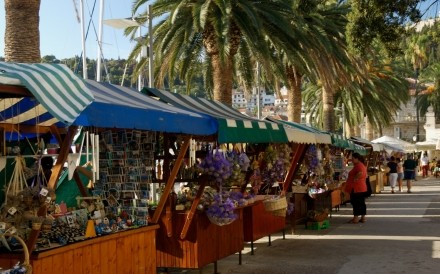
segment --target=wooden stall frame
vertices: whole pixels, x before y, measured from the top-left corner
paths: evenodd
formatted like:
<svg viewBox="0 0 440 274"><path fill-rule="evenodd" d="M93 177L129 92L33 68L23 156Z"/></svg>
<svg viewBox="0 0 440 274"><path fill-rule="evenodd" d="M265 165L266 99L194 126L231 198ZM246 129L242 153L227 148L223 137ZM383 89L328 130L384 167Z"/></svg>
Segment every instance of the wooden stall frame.
<svg viewBox="0 0 440 274"><path fill-rule="evenodd" d="M170 194L172 190L175 180L185 156L190 144L191 136L187 135L189 136L185 136L183 145L181 146L180 151L169 177L168 177L166 185L161 197L161 198L157 207L153 214L152 223L157 224L164 208L168 197Z"/></svg>

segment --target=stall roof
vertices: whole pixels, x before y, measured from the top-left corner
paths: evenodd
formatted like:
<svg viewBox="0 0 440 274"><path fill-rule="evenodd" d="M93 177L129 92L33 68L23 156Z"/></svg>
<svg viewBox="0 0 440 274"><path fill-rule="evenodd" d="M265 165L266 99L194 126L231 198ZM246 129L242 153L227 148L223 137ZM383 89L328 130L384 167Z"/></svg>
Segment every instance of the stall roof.
<svg viewBox="0 0 440 274"><path fill-rule="evenodd" d="M406 152L410 152L415 151L416 147L415 145L405 141L389 136L383 136L381 137L371 141L374 143L379 143L387 146L396 151Z"/></svg>
<svg viewBox="0 0 440 274"><path fill-rule="evenodd" d="M169 105L154 99L130 88L118 86L107 83L103 83L90 80L86 80L86 85L93 93L95 101L81 113L74 123L78 125L114 128L134 128L144 130L150 130L177 133L182 133L200 135L211 135L217 133L217 121L210 116L183 109Z"/></svg>
<svg viewBox="0 0 440 274"><path fill-rule="evenodd" d="M85 86L81 79L74 75L73 72L64 65L58 64L20 64L0 62L0 91L1 95L0 110L0 122L4 123L19 124L17 123L33 125L38 124L43 126L55 124L59 122L58 126L72 123L81 111L93 101L93 95ZM19 94L17 86L24 86L31 94Z"/></svg>
<svg viewBox="0 0 440 274"><path fill-rule="evenodd" d="M296 128L300 130L306 131L314 134L315 135L316 143L327 144L331 144L331 138L329 133L323 132L319 130L305 125L290 121L286 121L272 118L265 118L271 121L272 121Z"/></svg>
<svg viewBox="0 0 440 274"><path fill-rule="evenodd" d="M374 143L368 140L358 137L351 137L351 138L353 141L358 143L367 145L371 146L373 151L380 151L384 150L384 146L382 144Z"/></svg>
<svg viewBox="0 0 440 274"><path fill-rule="evenodd" d="M207 99L161 91L153 88L143 88L148 95L157 97L162 101L177 107L206 114L216 118L219 124L218 133L218 143L241 143L245 142L260 143L285 143L289 141L286 134L284 127L272 122L259 120L242 114L236 110L220 102L208 100Z"/></svg>
<svg viewBox="0 0 440 274"><path fill-rule="evenodd" d="M216 119L209 116L171 106L153 99L134 90L105 83L100 83L89 80L84 81L71 72L64 64L17 64L0 62L0 123L11 124L66 127L71 124L85 126L126 128L203 135L211 135L216 133L218 127Z"/></svg>

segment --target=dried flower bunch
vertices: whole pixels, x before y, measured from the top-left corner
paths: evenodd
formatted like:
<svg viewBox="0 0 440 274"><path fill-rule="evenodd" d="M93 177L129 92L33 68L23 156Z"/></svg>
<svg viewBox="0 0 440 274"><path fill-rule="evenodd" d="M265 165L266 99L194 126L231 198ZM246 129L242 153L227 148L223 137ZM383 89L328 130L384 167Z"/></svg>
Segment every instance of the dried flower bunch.
<svg viewBox="0 0 440 274"><path fill-rule="evenodd" d="M215 182L218 186L222 186L231 175L232 173L232 166L231 164L220 150L216 150L213 152L209 152L208 154L199 166L201 172L207 175L212 176Z"/></svg>

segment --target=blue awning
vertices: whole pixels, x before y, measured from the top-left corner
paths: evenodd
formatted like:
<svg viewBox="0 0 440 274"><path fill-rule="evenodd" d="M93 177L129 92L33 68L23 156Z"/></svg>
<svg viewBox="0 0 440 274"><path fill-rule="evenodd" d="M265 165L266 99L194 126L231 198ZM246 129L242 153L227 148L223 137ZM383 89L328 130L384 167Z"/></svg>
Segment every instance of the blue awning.
<svg viewBox="0 0 440 274"><path fill-rule="evenodd" d="M133 89L89 80L86 80L86 85L91 91L94 96L95 101L84 110L73 123L74 125L89 126L112 128L125 128L189 134L202 135L211 135L216 133L218 125L216 120L210 116L193 112L175 107L164 103L154 99Z"/></svg>
<svg viewBox="0 0 440 274"><path fill-rule="evenodd" d="M60 64L17 64L0 62L0 124L39 126L43 127L54 126L61 128L71 125L147 130L198 135L209 135L216 134L218 129L217 120L207 115L172 106L149 97L132 89L89 80L85 81L73 74L67 66Z"/></svg>

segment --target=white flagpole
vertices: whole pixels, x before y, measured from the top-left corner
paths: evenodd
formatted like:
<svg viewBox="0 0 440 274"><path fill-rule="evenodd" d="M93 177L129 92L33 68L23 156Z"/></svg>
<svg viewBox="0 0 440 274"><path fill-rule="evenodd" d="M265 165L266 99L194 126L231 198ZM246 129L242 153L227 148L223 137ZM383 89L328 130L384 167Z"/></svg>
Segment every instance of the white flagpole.
<svg viewBox="0 0 440 274"><path fill-rule="evenodd" d="M100 82L101 80L101 66L102 50L102 46L103 26L104 6L104 0L100 0L100 7L98 33L98 43L97 69L97 81Z"/></svg>
<svg viewBox="0 0 440 274"><path fill-rule="evenodd" d="M81 13L80 11L81 19L81 32L82 42L83 58L82 56L83 64L83 77L84 79L88 79L87 74L87 66L86 55L85 36L85 25L84 6L84 0L80 0L80 7Z"/></svg>

